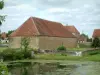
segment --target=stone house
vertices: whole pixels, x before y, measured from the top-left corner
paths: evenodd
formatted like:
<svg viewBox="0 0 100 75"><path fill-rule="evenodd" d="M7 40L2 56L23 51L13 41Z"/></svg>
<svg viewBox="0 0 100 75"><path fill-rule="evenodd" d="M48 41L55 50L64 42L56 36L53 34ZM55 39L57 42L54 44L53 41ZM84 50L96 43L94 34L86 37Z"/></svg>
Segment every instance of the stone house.
<svg viewBox="0 0 100 75"><path fill-rule="evenodd" d="M80 35L78 42L81 43L86 43L87 41L87 37L82 35Z"/></svg>
<svg viewBox="0 0 100 75"><path fill-rule="evenodd" d="M4 32L2 33L1 34L1 43L8 43L9 41L6 33Z"/></svg>
<svg viewBox="0 0 100 75"><path fill-rule="evenodd" d="M26 21L16 30L10 35L10 40L9 47L14 48L19 48L20 46L21 38L24 37L30 37L30 47L33 48L44 50L53 50L58 49L56 48L62 45L62 44L67 48L72 48L77 46L77 38L73 35L60 23L51 21L38 18L34 17L31 17Z"/></svg>
<svg viewBox="0 0 100 75"><path fill-rule="evenodd" d="M100 29L94 29L93 36L92 34L92 39L94 39L96 37L100 38Z"/></svg>

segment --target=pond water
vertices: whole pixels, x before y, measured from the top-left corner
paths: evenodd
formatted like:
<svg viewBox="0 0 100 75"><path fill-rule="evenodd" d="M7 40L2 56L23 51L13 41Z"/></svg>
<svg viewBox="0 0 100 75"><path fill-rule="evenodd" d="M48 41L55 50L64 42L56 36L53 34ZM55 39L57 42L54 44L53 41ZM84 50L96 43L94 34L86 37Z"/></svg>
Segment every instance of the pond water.
<svg viewBox="0 0 100 75"><path fill-rule="evenodd" d="M9 63L8 66L9 71L11 74L12 75L100 75L100 62L76 62L72 61L68 62L70 61L66 61L58 62L60 61L57 61L53 62L19 62Z"/></svg>

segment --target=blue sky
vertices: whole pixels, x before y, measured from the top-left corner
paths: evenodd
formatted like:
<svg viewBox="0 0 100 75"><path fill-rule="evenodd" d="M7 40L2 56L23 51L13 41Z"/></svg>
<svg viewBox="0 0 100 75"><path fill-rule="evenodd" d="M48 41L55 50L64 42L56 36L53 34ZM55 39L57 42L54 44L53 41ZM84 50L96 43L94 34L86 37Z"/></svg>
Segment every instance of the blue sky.
<svg viewBox="0 0 100 75"><path fill-rule="evenodd" d="M4 0L5 2L5 8L2 10L0 10L0 14L5 15L7 15L6 20L3 24L1 28L2 32L7 32L9 30L14 30L18 28L21 24L31 16L36 17L37 17L53 21L56 21L62 23L64 25L68 25L66 24L73 25L82 33L82 32L89 35L91 38L94 29L100 28L100 0Z"/></svg>

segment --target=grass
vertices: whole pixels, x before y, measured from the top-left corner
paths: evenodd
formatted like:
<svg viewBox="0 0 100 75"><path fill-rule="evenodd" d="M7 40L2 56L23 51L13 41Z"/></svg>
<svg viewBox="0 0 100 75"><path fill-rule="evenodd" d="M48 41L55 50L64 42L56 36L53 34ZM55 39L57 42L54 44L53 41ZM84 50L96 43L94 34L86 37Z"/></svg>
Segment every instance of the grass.
<svg viewBox="0 0 100 75"><path fill-rule="evenodd" d="M100 61L100 54L98 54L94 55L85 56L80 60L89 61Z"/></svg>
<svg viewBox="0 0 100 75"><path fill-rule="evenodd" d="M70 60L74 61L72 60L77 61L100 61L100 52L99 54L89 55L88 54L84 56L72 56L64 54L63 55L61 54L37 54L35 55L35 59L25 59L28 60L58 60L56 61L61 60ZM71 48L73 49L69 48L72 50L85 50L87 48ZM9 47L0 47L0 52L1 52ZM19 50L18 48L17 50Z"/></svg>
<svg viewBox="0 0 100 75"><path fill-rule="evenodd" d="M59 54L37 54L36 57L37 60L68 60L81 61L100 61L100 54L93 55L81 56L66 56Z"/></svg>
<svg viewBox="0 0 100 75"><path fill-rule="evenodd" d="M68 59L73 58L73 60L76 60L80 58L80 57L71 56L67 56L59 54L37 54L36 57L36 59L40 59L51 60L68 60L66 59L70 58Z"/></svg>
<svg viewBox="0 0 100 75"><path fill-rule="evenodd" d="M80 45L79 43L79 48L67 48L67 50L77 51L81 51L85 50L89 48L91 48L90 44L81 43Z"/></svg>
<svg viewBox="0 0 100 75"><path fill-rule="evenodd" d="M0 47L0 52L1 52L9 47Z"/></svg>
<svg viewBox="0 0 100 75"><path fill-rule="evenodd" d="M80 46L78 47L83 48L90 48L90 45L87 45L83 43L78 45Z"/></svg>
<svg viewBox="0 0 100 75"><path fill-rule="evenodd" d="M67 50L76 51L82 51L88 49L86 48L67 48Z"/></svg>

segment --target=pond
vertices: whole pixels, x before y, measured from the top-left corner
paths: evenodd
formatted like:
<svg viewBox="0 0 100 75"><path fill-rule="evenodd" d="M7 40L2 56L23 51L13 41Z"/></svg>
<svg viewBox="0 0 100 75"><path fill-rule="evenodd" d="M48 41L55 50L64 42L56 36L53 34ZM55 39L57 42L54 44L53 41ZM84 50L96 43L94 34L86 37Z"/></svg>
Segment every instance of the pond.
<svg viewBox="0 0 100 75"><path fill-rule="evenodd" d="M79 62L75 61L77 62L73 61L56 61L50 62L50 61L48 62L44 61L46 62L41 62L36 61L32 62L17 62L9 63L8 66L9 71L11 74L12 75L100 75L100 62Z"/></svg>

